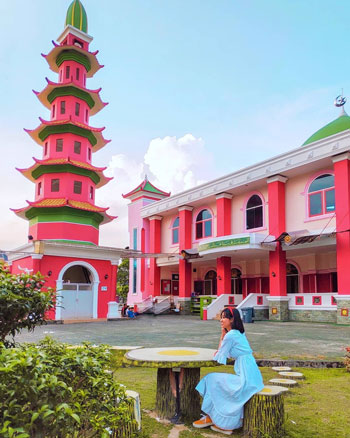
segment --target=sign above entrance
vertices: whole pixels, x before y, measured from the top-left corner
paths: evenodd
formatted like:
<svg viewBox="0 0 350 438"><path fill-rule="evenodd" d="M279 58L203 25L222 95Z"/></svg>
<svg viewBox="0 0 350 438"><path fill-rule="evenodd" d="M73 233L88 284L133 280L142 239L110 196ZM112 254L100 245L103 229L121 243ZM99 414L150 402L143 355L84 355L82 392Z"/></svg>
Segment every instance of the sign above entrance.
<svg viewBox="0 0 350 438"><path fill-rule="evenodd" d="M245 236L247 237L240 237L222 240L218 240L207 243L201 244L198 248L199 252L206 251L213 249L228 247L245 245L249 245L250 243L250 236Z"/></svg>

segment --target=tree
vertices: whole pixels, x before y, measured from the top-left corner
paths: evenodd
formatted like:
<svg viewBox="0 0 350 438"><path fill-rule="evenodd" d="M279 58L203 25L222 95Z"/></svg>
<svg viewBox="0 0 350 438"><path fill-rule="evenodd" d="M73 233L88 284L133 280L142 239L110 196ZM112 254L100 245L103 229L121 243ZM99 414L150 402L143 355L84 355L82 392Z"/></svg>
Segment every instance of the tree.
<svg viewBox="0 0 350 438"><path fill-rule="evenodd" d="M129 290L129 259L123 259L121 263L119 264L118 269L117 290L117 295L122 298L123 298L123 301L126 301Z"/></svg>
<svg viewBox="0 0 350 438"><path fill-rule="evenodd" d="M36 326L45 324L47 312L55 306L55 292L50 288L44 288L45 280L40 274L31 275L23 273L19 275L11 274L4 263L0 263L0 341L6 346L14 346L14 336L24 328L33 331ZM12 336L12 341L6 340L8 335Z"/></svg>

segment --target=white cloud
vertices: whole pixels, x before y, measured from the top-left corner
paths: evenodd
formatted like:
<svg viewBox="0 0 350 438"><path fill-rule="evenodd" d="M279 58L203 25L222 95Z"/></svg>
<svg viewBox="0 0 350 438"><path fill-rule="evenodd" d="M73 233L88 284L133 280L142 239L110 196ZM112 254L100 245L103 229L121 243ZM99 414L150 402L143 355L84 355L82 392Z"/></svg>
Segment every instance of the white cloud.
<svg viewBox="0 0 350 438"><path fill-rule="evenodd" d="M97 205L110 206L110 214L118 215L118 219L107 225L102 226L100 244L123 247L127 245L129 240L127 225L127 206L130 201L124 199L121 195L129 192L142 182L146 173L149 180L161 190L169 191L173 194L190 188L203 182L201 176L205 176L208 171L207 165L210 161L207 157L208 153L205 149L203 139L194 137L191 133L179 138L168 136L151 140L142 162L137 162L124 154L113 155L106 171L106 175L114 178L109 184L97 192Z"/></svg>

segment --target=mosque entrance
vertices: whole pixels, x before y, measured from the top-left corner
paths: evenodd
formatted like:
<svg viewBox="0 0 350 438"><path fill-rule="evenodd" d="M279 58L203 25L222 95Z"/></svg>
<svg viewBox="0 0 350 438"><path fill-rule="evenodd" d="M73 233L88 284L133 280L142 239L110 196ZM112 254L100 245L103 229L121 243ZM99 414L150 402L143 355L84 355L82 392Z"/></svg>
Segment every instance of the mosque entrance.
<svg viewBox="0 0 350 438"><path fill-rule="evenodd" d="M63 275L63 280L60 303L61 307L61 319L86 319L93 318L93 276L89 269L84 266L79 265L75 265L68 268Z"/></svg>

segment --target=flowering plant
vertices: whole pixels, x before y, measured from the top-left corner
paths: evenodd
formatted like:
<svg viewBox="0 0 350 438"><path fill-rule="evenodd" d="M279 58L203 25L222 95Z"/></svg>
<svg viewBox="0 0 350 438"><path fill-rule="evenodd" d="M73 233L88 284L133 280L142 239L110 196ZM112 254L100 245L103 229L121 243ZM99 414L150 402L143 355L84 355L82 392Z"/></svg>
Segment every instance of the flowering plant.
<svg viewBox="0 0 350 438"><path fill-rule="evenodd" d="M346 351L345 355L345 359L344 361L347 373L348 372L350 372L350 347L345 347L345 351Z"/></svg>

